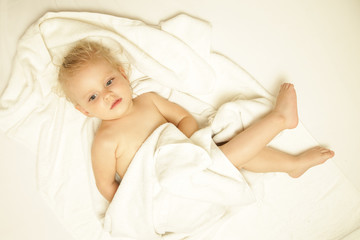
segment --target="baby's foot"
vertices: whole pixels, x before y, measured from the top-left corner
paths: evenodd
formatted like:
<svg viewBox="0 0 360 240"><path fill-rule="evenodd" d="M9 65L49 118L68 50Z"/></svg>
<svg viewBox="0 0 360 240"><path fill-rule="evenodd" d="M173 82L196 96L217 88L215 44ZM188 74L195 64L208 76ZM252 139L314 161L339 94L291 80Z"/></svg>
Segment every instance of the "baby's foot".
<svg viewBox="0 0 360 240"><path fill-rule="evenodd" d="M296 178L300 177L302 175L310 168L323 163L330 158L334 157L334 152L328 149L319 146L310 149L301 154L297 156L296 157L296 164L297 162L295 169L287 173L291 176L291 177Z"/></svg>
<svg viewBox="0 0 360 240"><path fill-rule="evenodd" d="M274 110L274 113L276 113L280 115L284 120L284 128L287 129L295 128L297 126L298 122L298 118L297 101L296 92L294 88L294 85L289 83L285 83L281 85L281 86L277 99Z"/></svg>

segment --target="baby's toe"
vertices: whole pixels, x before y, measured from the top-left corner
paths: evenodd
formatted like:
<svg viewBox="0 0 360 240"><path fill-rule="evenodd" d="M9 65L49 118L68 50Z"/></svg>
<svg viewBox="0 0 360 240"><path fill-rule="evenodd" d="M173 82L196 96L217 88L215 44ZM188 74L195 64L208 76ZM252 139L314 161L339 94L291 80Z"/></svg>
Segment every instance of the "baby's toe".
<svg viewBox="0 0 360 240"><path fill-rule="evenodd" d="M322 156L325 160L330 158L334 156L334 152L328 149L325 149L321 151L322 155Z"/></svg>

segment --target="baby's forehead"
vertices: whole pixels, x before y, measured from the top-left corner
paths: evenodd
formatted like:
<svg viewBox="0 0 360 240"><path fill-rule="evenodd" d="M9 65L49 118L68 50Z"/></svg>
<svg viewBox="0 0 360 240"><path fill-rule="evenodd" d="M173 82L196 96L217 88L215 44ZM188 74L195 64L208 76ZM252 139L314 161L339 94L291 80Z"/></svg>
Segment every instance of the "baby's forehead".
<svg viewBox="0 0 360 240"><path fill-rule="evenodd" d="M117 69L117 65L114 63L110 62L107 58L103 57L99 56L101 57L95 57L97 58L90 59L85 63L84 64L84 68L96 66L99 66L107 68L112 70L116 70Z"/></svg>
<svg viewBox="0 0 360 240"><path fill-rule="evenodd" d="M69 76L68 80L73 81L77 79L83 75L87 75L88 72L92 72L92 74L100 74L104 72L104 71L108 72L116 70L115 69L106 59L102 58L98 58L96 59L92 59L85 62L83 62L76 67ZM94 69L99 70L94 72Z"/></svg>
<svg viewBox="0 0 360 240"><path fill-rule="evenodd" d="M70 85L78 85L82 87L83 88L87 87L93 83L96 82L103 82L108 78L118 72L119 72L119 70L105 59L99 59L90 61L86 64L85 64L75 72L72 75L69 80ZM83 84L86 83L85 85Z"/></svg>
<svg viewBox="0 0 360 240"><path fill-rule="evenodd" d="M94 56L90 58L85 61L84 61L82 65L85 67L89 66L90 65L111 65L110 63L105 57L101 56Z"/></svg>

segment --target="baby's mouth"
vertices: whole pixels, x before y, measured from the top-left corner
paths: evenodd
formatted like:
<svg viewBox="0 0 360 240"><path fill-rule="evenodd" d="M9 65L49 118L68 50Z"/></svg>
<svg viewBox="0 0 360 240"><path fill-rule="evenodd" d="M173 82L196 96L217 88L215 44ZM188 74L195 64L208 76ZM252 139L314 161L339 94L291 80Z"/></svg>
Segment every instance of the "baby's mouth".
<svg viewBox="0 0 360 240"><path fill-rule="evenodd" d="M111 109L115 108L122 100L122 98L118 98L120 99L115 100L111 107Z"/></svg>

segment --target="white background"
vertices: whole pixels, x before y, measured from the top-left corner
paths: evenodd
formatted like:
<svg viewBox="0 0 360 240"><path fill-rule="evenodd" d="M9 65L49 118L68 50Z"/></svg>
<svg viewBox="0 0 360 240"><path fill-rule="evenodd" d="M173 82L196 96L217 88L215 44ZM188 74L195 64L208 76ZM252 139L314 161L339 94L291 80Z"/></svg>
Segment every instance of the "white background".
<svg viewBox="0 0 360 240"><path fill-rule="evenodd" d="M270 1L264 0L245 1L239 0L106 0L0 0L0 48L1 52L0 73L0 91L5 87L11 68L11 61L16 51L16 42L28 26L48 11L62 11L66 10L98 12L139 19L151 24L157 24L161 20L167 19L181 12L209 21L213 27L213 50L222 53L243 67L267 89L275 95L280 82L287 81L294 83L298 93L298 102L301 121L315 139L320 143L333 149L336 153L334 161L356 187L360 190L360 104L360 0L307 0L299 1L277 0ZM6 240L34 239L45 240L72 239L36 191L35 172L35 156L21 145L8 138L0 131L0 238ZM346 239L360 239L359 231Z"/></svg>

